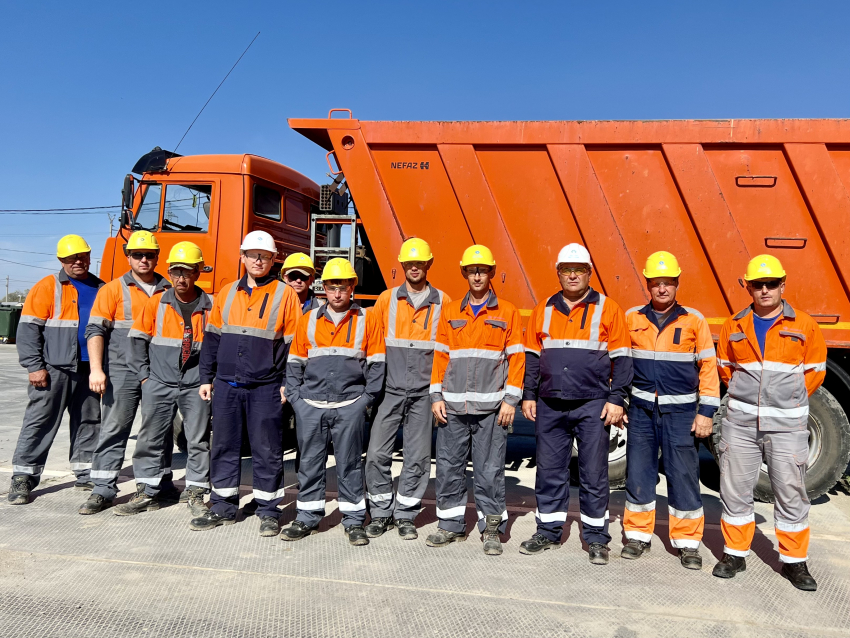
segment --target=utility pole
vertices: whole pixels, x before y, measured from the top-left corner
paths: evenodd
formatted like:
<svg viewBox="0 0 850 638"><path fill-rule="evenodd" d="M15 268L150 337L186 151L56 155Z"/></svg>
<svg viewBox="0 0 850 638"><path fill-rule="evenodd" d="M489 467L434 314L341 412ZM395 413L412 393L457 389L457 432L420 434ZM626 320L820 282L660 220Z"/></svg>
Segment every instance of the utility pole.
<svg viewBox="0 0 850 638"><path fill-rule="evenodd" d="M9 302L9 282L10 280L8 275L7 274L6 281L6 292L5 301Z"/></svg>
<svg viewBox="0 0 850 638"><path fill-rule="evenodd" d="M111 238L113 235L113 223L115 219L115 215L111 213L108 213L108 215L110 226L110 230L109 237Z"/></svg>

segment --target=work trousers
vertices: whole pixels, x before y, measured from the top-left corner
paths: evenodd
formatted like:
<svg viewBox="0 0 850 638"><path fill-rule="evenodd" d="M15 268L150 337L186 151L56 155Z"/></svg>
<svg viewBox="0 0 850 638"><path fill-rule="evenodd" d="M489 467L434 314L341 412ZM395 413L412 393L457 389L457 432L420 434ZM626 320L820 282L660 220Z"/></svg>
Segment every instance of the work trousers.
<svg viewBox="0 0 850 638"><path fill-rule="evenodd" d="M626 538L649 542L654 531L656 512L656 487L658 476L658 452L660 446L667 480L668 499L669 531L672 546L678 548L698 548L703 535L704 516L700 492L698 451L691 428L696 414L696 407L686 412L659 413L657 403L652 411L632 404L629 413L627 448L626 502L623 523Z"/></svg>
<svg viewBox="0 0 850 638"><path fill-rule="evenodd" d="M755 530L753 491L758 479L763 458L767 465L771 484L775 496L774 523L781 561L788 563L806 561L810 534L808 519L810 505L805 486L806 465L808 457L808 431L762 432L755 427L745 426L723 419L721 440L719 446L721 474L720 485L720 496L723 508L721 526L725 541L724 553L739 556L748 556Z"/></svg>
<svg viewBox="0 0 850 638"><path fill-rule="evenodd" d="M102 420L99 437L93 456L91 476L94 486L93 494L98 494L109 500L116 498L118 478L124 462L127 444L142 394L141 387L138 377L125 367L117 366L109 366L106 389L102 398Z"/></svg>
<svg viewBox="0 0 850 638"><path fill-rule="evenodd" d="M155 496L161 491L175 489L172 480L173 424L178 408L182 416L184 433L187 441L186 486L197 486L209 489L210 457L210 404L200 398L197 386L179 387L166 385L151 376L142 386L141 410L142 420L133 457L133 466L136 483L144 483L146 495Z"/></svg>
<svg viewBox="0 0 850 638"><path fill-rule="evenodd" d="M466 531L465 515L468 500L467 491L466 468L471 445L473 477L473 492L478 518L478 528L482 533L486 527L485 515L500 515L502 520L499 529L499 533L504 533L508 517L505 496L505 466L507 439L507 429L497 424L497 412L485 414L447 414L447 423L438 427L436 443L436 512L439 519L439 529L462 534Z"/></svg>
<svg viewBox="0 0 850 638"><path fill-rule="evenodd" d="M326 466L328 455L328 444L333 441L338 487L338 504L342 517L342 526L363 525L367 513L364 495L362 451L365 432L366 402L361 397L352 404L338 408L317 408L309 405L302 399L297 400L293 406L296 416L296 431L301 457L298 473L299 491L296 504L297 512L296 519L311 527L317 527L325 513Z"/></svg>
<svg viewBox="0 0 850 638"><path fill-rule="evenodd" d="M578 448L579 500L582 537L587 544L610 542L608 505L609 501L608 462L609 432L600 416L606 403L606 399L572 400L541 398L536 403L536 441L537 463L535 490L537 505L536 520L538 533L555 542L559 542L567 517L570 494L570 466L574 438Z"/></svg>
<svg viewBox="0 0 850 638"><path fill-rule="evenodd" d="M405 396L387 392L383 397L372 425L366 461L367 498L371 517L390 517L413 520L421 510L421 502L429 482L433 420L429 396ZM397 492L394 497L391 468L395 439L400 426L403 427L403 464L398 484Z"/></svg>
<svg viewBox="0 0 850 638"><path fill-rule="evenodd" d="M101 421L100 396L89 389L89 362L79 362L76 372L47 365L48 383L47 388L28 387L28 403L13 459L13 476L28 476L31 489L38 485L51 447L66 409L70 420L70 465L78 481L89 481L93 452L97 443Z"/></svg>
<svg viewBox="0 0 850 638"><path fill-rule="evenodd" d="M284 498L283 476L283 406L280 395L280 383L276 382L248 387L234 387L222 380L215 378L212 405L214 416L211 461L212 484L211 509L216 515L235 520L239 504L239 487L241 480L241 456L243 425L246 429L252 454L253 480L253 496L258 505L257 515L279 518L280 514L278 507Z"/></svg>

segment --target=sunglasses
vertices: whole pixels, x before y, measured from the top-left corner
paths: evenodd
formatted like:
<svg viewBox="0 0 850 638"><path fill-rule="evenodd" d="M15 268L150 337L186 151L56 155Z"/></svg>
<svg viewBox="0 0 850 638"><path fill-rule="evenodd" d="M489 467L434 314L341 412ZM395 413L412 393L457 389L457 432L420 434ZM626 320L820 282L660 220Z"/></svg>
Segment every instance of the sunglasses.
<svg viewBox="0 0 850 638"><path fill-rule="evenodd" d="M77 262L84 262L90 258L90 253L78 253L80 254L70 255L59 260L65 264L73 264Z"/></svg>
<svg viewBox="0 0 850 638"><path fill-rule="evenodd" d="M300 272L291 272L284 275L287 280L294 281L301 281L305 282L309 280L310 276Z"/></svg>
<svg viewBox="0 0 850 638"><path fill-rule="evenodd" d="M195 273L195 270L178 269L168 270L170 276L172 280L185 279L190 279L191 275Z"/></svg>
<svg viewBox="0 0 850 638"><path fill-rule="evenodd" d="M589 268L585 266L575 267L571 267L563 266L558 268L558 273L562 275L573 274L577 274L582 275L586 274L590 272Z"/></svg>
<svg viewBox="0 0 850 638"><path fill-rule="evenodd" d="M149 261L153 260L157 257L157 253L153 252L131 252L130 257L135 260L140 261L145 259Z"/></svg>
<svg viewBox="0 0 850 638"><path fill-rule="evenodd" d="M769 290L777 290L782 283L782 279L774 279L776 280L760 281L755 281L749 282L752 287L757 290L761 290L762 288L766 288Z"/></svg>
<svg viewBox="0 0 850 638"><path fill-rule="evenodd" d="M469 276L487 274L491 272L491 267L465 267L463 270L465 275Z"/></svg>
<svg viewBox="0 0 850 638"><path fill-rule="evenodd" d="M263 262L268 262L273 259L273 255L266 255L259 253L244 253L244 255L247 260Z"/></svg>

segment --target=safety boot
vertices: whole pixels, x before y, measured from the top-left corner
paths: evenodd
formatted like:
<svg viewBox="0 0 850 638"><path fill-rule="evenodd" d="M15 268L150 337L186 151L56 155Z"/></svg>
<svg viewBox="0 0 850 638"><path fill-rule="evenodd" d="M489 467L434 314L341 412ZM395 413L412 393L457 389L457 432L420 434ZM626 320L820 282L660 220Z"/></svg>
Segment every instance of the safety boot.
<svg viewBox="0 0 850 638"><path fill-rule="evenodd" d="M426 540L426 544L430 547L442 547L454 542L462 542L466 540L466 536L465 533L457 533L437 528L436 533L429 535Z"/></svg>
<svg viewBox="0 0 850 638"><path fill-rule="evenodd" d="M363 546L369 544L369 538L365 530L362 525L353 525L343 529L348 539L350 544L354 546Z"/></svg>
<svg viewBox="0 0 850 638"><path fill-rule="evenodd" d="M262 516L260 522L259 534L263 537L273 537L278 535L281 530L279 519L273 516Z"/></svg>
<svg viewBox="0 0 850 638"><path fill-rule="evenodd" d="M30 501L30 495L31 489L29 479L27 476L13 476L11 482L10 489L7 498L8 502L13 505L28 504Z"/></svg>
<svg viewBox="0 0 850 638"><path fill-rule="evenodd" d="M205 503L204 498L207 493L205 488L198 486L191 486L184 491L183 494L187 494L186 503L193 516L198 517L202 516L208 509Z"/></svg>
<svg viewBox="0 0 850 638"><path fill-rule="evenodd" d="M680 548L678 551L679 558L681 563L684 568L694 570L701 570L702 566L702 558L697 548Z"/></svg>
<svg viewBox="0 0 850 638"><path fill-rule="evenodd" d="M128 516L135 515L140 513L159 510L161 507L159 496L155 497L149 496L145 491L145 483L137 483L136 488L136 492L128 502L115 507L114 512L116 516Z"/></svg>
<svg viewBox="0 0 850 638"><path fill-rule="evenodd" d="M801 562L789 563L783 563L781 574L790 581L792 585L798 589L805 591L817 591L817 584L815 580L808 571L806 561Z"/></svg>
<svg viewBox="0 0 850 638"><path fill-rule="evenodd" d="M81 505L78 511L80 515L90 515L98 513L106 509L112 505L112 500L107 499L101 495L97 494L93 494L88 497L86 502Z"/></svg>
<svg viewBox="0 0 850 638"><path fill-rule="evenodd" d="M499 528L502 522L502 515L486 515L485 520L486 526L482 536L484 553L487 555L501 555L503 552L500 536Z"/></svg>
<svg viewBox="0 0 850 638"><path fill-rule="evenodd" d="M625 559L634 560L640 558L645 553L650 553L651 549L651 542L646 542L635 539L629 539L626 545L624 545L621 551L621 557Z"/></svg>
<svg viewBox="0 0 850 638"><path fill-rule="evenodd" d="M396 519L395 524L400 537L404 540L413 540L418 538L418 533L413 520L407 519Z"/></svg>
<svg viewBox="0 0 850 638"><path fill-rule="evenodd" d="M556 549L560 548L560 543L549 539L543 535L536 532L530 539L521 543L519 551L523 554L530 555L537 554L549 549Z"/></svg>
<svg viewBox="0 0 850 638"><path fill-rule="evenodd" d="M94 489L94 485L93 481L89 480L77 480L74 485L74 489L77 491L91 491Z"/></svg>
<svg viewBox="0 0 850 638"><path fill-rule="evenodd" d="M291 523L290 527L284 528L281 534L281 540L286 541L295 541L300 540L310 535L318 534L318 528L316 527L311 528L301 521L296 520Z"/></svg>
<svg viewBox="0 0 850 638"><path fill-rule="evenodd" d="M607 545L600 543L589 543L589 560L591 564L600 565L607 565L609 561L609 548Z"/></svg>
<svg viewBox="0 0 850 638"><path fill-rule="evenodd" d="M194 531L205 531L213 529L218 526L223 525L231 525L236 522L235 518L231 519L220 516L216 514L211 510L207 510L202 516L194 518L190 521L190 528Z"/></svg>
<svg viewBox="0 0 850 638"><path fill-rule="evenodd" d="M724 553L720 561L715 566L713 570L713 575L717 577L726 579L733 578L738 572L742 572L746 570L746 562L744 557L731 555Z"/></svg>
<svg viewBox="0 0 850 638"><path fill-rule="evenodd" d="M394 528L395 523L392 517L376 517L371 520L369 524L365 528L366 533L369 538L377 538L384 534L385 532Z"/></svg>

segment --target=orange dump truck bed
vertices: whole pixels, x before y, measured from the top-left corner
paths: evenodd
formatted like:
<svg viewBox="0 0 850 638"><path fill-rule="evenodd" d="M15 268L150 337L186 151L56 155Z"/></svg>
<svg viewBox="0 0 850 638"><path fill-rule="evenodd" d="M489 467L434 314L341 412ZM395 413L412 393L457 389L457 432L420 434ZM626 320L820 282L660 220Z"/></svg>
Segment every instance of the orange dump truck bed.
<svg viewBox="0 0 850 638"><path fill-rule="evenodd" d="M430 280L456 298L466 289L457 267L463 249L474 242L490 246L497 258L496 292L527 310L558 288L553 264L561 246L574 241L587 245L595 265L594 285L626 308L648 301L641 271L646 255L661 249L675 253L684 269L679 300L702 311L717 331L725 318L750 302L739 280L750 257L769 252L780 258L789 274L788 301L817 318L831 347L850 347L850 120L772 120L548 122L371 122L352 119L291 119L290 126L332 153L347 182L388 287L404 280L396 259L402 239L416 235L430 241L436 257Z"/></svg>

